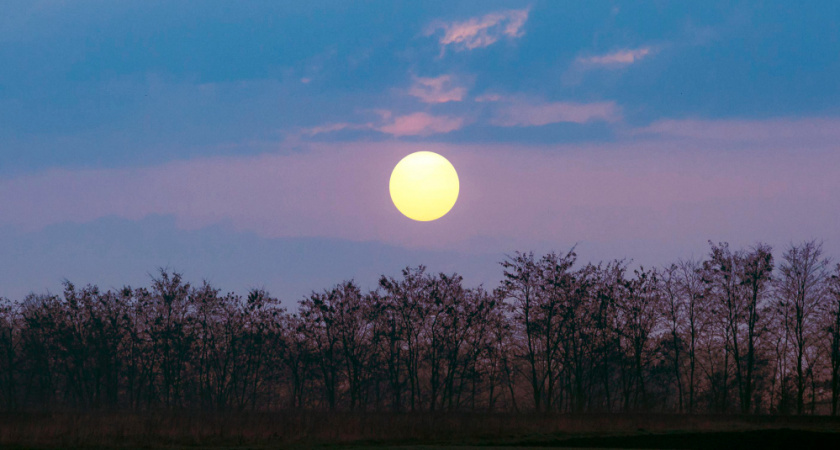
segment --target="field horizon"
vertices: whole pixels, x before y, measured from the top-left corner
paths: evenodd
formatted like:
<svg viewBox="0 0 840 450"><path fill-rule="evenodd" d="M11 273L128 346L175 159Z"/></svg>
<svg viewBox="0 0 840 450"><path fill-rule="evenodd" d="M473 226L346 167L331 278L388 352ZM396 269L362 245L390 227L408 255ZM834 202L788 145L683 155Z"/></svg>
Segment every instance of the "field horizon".
<svg viewBox="0 0 840 450"><path fill-rule="evenodd" d="M786 448L805 439L809 448L835 448L840 441L840 417L821 416L630 414L480 413L336 413L318 412L206 413L162 411L138 414L109 412L5 413L0 414L0 448L308 448L312 447L373 448L461 448L498 446L508 448L548 447L573 448Z"/></svg>

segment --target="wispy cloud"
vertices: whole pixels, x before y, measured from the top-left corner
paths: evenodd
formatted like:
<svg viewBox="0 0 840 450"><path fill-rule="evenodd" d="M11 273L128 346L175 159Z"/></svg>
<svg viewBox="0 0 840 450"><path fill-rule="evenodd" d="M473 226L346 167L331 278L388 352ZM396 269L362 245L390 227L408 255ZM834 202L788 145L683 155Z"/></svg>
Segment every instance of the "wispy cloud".
<svg viewBox="0 0 840 450"><path fill-rule="evenodd" d="M648 46L631 49L622 49L606 54L583 57L577 57L576 63L589 66L598 66L608 68L614 68L626 66L642 60L652 54L652 48Z"/></svg>
<svg viewBox="0 0 840 450"><path fill-rule="evenodd" d="M447 133L461 128L465 122L463 118L450 116L435 116L422 112L395 117L390 123L376 128L378 131L396 136L423 136L435 134Z"/></svg>
<svg viewBox="0 0 840 450"><path fill-rule="evenodd" d="M424 136L447 133L462 128L466 122L464 118L444 115L436 116L423 112L419 112L403 115L395 115L391 110L374 110L379 117L379 121L356 124L343 122L327 124L304 129L300 131L300 135L312 137L321 134L331 133L344 130L372 130L398 137L405 136Z"/></svg>
<svg viewBox="0 0 840 450"><path fill-rule="evenodd" d="M632 135L656 135L664 138L710 140L733 142L752 142L756 143L777 142L791 142L800 144L816 141L824 142L831 141L840 142L840 121L832 118L804 118L797 119L743 120L699 120L695 119L677 120L662 120L632 131Z"/></svg>
<svg viewBox="0 0 840 450"><path fill-rule="evenodd" d="M413 84L408 93L423 102L428 103L443 103L453 101L461 101L467 93L467 88L460 86L456 86L451 75L443 75L435 78L427 78L415 77Z"/></svg>
<svg viewBox="0 0 840 450"><path fill-rule="evenodd" d="M534 103L519 100L509 102L503 102L496 111L490 123L500 126L539 126L554 123L568 122L581 124L596 121L614 122L620 119L620 112L618 106L613 102L578 103L568 102Z"/></svg>
<svg viewBox="0 0 840 450"><path fill-rule="evenodd" d="M486 94L479 96L474 99L477 102L493 102L500 101L504 99L504 97L498 94L494 94L490 93L492 94Z"/></svg>
<svg viewBox="0 0 840 450"><path fill-rule="evenodd" d="M502 38L518 38L524 35L523 27L528 18L529 12L528 8L520 10L512 10L489 13L483 16L471 18L465 21L457 22L434 22L427 30L427 35L437 34L438 30L443 30L443 34L438 41L444 50L449 45L457 51L470 50L490 46Z"/></svg>
<svg viewBox="0 0 840 450"><path fill-rule="evenodd" d="M371 128L371 124L355 124L343 122L335 123L312 127L301 130L301 134L309 136L314 136L320 134L335 132L347 129L367 129Z"/></svg>

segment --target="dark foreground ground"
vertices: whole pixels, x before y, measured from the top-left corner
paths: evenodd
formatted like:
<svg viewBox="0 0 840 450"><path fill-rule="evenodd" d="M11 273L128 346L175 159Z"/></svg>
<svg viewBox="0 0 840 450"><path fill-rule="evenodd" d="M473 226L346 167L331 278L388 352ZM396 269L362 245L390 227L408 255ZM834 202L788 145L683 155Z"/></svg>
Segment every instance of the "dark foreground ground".
<svg viewBox="0 0 840 450"><path fill-rule="evenodd" d="M437 450L448 449L600 448L605 449L633 448L642 449L840 449L840 419L827 417L641 415L465 414L334 414L300 413L179 414L169 412L142 415L113 413L7 414L0 414L0 448L25 449L81 448L86 449L118 448L123 449L266 449L281 448Z"/></svg>

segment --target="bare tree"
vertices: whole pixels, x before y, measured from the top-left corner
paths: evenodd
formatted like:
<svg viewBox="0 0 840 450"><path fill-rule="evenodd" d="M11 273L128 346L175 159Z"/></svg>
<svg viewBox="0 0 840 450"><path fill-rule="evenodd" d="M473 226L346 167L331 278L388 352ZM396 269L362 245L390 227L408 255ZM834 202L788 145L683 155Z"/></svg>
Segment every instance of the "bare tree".
<svg viewBox="0 0 840 450"><path fill-rule="evenodd" d="M825 283L828 277L828 260L823 257L822 244L816 241L809 241L796 245L791 245L784 253L780 267L780 276L777 285L780 307L789 311L784 326L792 339L793 345L797 396L796 401L796 409L798 414L804 413L804 398L808 373L808 353L814 351L813 345L815 340L814 317L819 311L820 304L825 299Z"/></svg>
<svg viewBox="0 0 840 450"><path fill-rule="evenodd" d="M684 297L685 324L686 328L685 332L688 340L687 353L689 367L688 374L688 412L693 413L695 408L697 354L697 347L700 336L701 318L703 314L702 305L706 291L702 279L702 266L699 262L688 260L678 262L680 292Z"/></svg>
<svg viewBox="0 0 840 450"><path fill-rule="evenodd" d="M594 302L592 308L593 332L592 339L593 343L592 354L595 360L593 370L597 373L598 383L601 387L602 403L604 408L608 411L612 411L614 398L613 393L614 374L617 370L616 366L623 367L623 356L621 352L621 339L618 308L619 298L623 292L624 281L626 266L624 262L616 260L603 266L598 265L596 286L592 294Z"/></svg>
<svg viewBox="0 0 840 450"><path fill-rule="evenodd" d="M827 316L828 320L827 329L829 337L830 347L831 387L831 415L837 415L840 402L840 264L837 265L830 279L829 293L830 295L827 305Z"/></svg>
<svg viewBox="0 0 840 450"><path fill-rule="evenodd" d="M8 299L0 298L0 380L2 403L7 412L17 409L17 388L16 369L20 344L20 334L21 326L19 312L19 305L11 303Z"/></svg>
<svg viewBox="0 0 840 450"><path fill-rule="evenodd" d="M633 272L635 277L625 282L625 295L621 297L618 307L620 312L620 334L624 339L628 357L632 365L632 371L629 378L633 383L626 386L625 401L625 409L630 409L632 395L632 409L643 410L649 409L648 395L646 383L646 370L652 356L651 341L659 320L659 311L661 311L661 298L659 288L659 274L654 270L647 270L641 268Z"/></svg>
<svg viewBox="0 0 840 450"><path fill-rule="evenodd" d="M551 409L557 373L559 369L560 331L562 292L568 286L569 270L577 258L573 249L563 257L551 252L539 261L535 261L532 253L519 253L503 262L504 278L501 289L505 297L511 300L515 312L514 319L522 332L524 341L521 355L526 360L535 410L539 411Z"/></svg>
<svg viewBox="0 0 840 450"><path fill-rule="evenodd" d="M673 375L678 393L678 412L682 414L684 394L681 355L683 345L682 330L685 326L687 311L687 303L683 293L683 286L681 282L679 268L675 263L664 270L662 276L662 288L665 300L664 304L665 308L664 314L668 324L673 355L672 361Z"/></svg>
<svg viewBox="0 0 840 450"><path fill-rule="evenodd" d="M528 377L531 387L534 409L540 412L542 405L543 392L548 369L546 361L541 358L540 349L540 335L538 323L540 319L540 309L537 294L539 279L533 253L518 253L501 263L504 270L504 277L500 291L504 297L511 300L515 312L514 319L524 332L524 341L523 357L527 360L528 372Z"/></svg>
<svg viewBox="0 0 840 450"><path fill-rule="evenodd" d="M755 368L757 355L757 342L762 336L764 327L760 320L765 308L764 302L767 297L773 269L773 258L770 247L764 244L758 244L742 257L741 264L741 283L746 292L746 309L745 313L746 325L747 354L745 364L741 397L741 412L746 413L751 412L754 389Z"/></svg>
<svg viewBox="0 0 840 450"><path fill-rule="evenodd" d="M389 304L392 315L392 344L400 347L396 351L396 355L401 355L403 360L395 362L405 368L409 389L409 407L411 411L422 409L421 385L420 380L423 351L423 334L429 314L428 302L423 299L429 295L429 290L433 282L426 274L424 265L415 269L407 268L402 271L403 279L397 280L392 278L382 277L379 284L385 292L385 297ZM398 384L400 372L396 372L394 385Z"/></svg>
<svg viewBox="0 0 840 450"><path fill-rule="evenodd" d="M733 253L730 249L728 243L714 244L710 242L711 250L709 260L704 261L704 280L709 288L709 295L716 301L712 307L722 327L725 338L723 371L722 375L722 410L727 411L729 398L729 359L731 354L735 371L736 385L738 389L739 398L744 399L744 388L740 340L739 334L745 307L741 291L740 268L742 256L739 252Z"/></svg>

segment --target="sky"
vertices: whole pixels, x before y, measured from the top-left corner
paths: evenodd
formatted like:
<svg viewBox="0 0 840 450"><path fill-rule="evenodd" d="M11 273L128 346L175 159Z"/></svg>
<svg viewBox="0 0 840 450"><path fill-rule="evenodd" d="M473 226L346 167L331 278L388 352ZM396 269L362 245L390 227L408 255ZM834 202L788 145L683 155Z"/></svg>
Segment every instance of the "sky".
<svg viewBox="0 0 840 450"><path fill-rule="evenodd" d="M288 305L347 278L374 289L379 275L397 276L403 267L423 264L435 272L460 272L468 285L494 286L502 276L500 261L515 251L564 252L575 246L582 262L621 258L650 267L706 255L709 240L743 248L765 241L779 254L791 243L820 238L828 255L840 255L840 1L682 2L431 1L415 2L61 1L7 0L0 15L0 296L19 300L29 293L60 293L63 280L109 288L147 285L159 268L179 271L195 283L205 279L227 292L265 288ZM434 222L414 222L398 213L388 194L389 173L402 157L419 150L435 151L453 162L462 183L458 202L448 215Z"/></svg>

